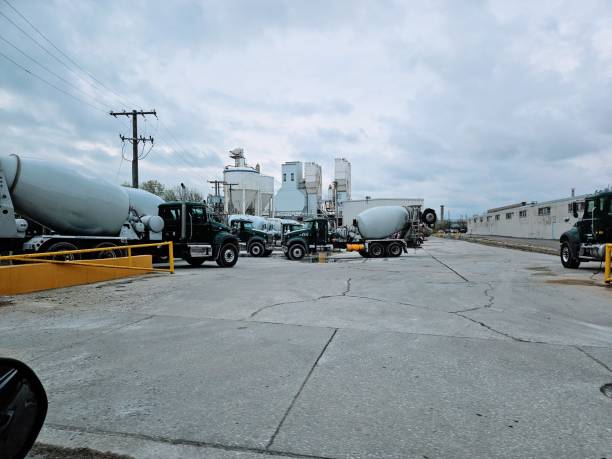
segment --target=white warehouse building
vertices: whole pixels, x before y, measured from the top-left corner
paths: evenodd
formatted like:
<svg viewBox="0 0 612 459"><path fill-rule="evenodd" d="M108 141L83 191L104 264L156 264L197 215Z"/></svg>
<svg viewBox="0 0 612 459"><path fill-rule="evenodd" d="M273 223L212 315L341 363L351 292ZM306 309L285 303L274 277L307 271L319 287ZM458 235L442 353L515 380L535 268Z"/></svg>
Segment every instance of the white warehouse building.
<svg viewBox="0 0 612 459"><path fill-rule="evenodd" d="M468 220L468 233L475 235L484 235L556 240L566 231L572 227L577 220L582 216L586 195L582 195L544 202L524 202L491 209L484 214L474 216ZM573 216L572 206L575 201L578 205L579 212L579 218Z"/></svg>

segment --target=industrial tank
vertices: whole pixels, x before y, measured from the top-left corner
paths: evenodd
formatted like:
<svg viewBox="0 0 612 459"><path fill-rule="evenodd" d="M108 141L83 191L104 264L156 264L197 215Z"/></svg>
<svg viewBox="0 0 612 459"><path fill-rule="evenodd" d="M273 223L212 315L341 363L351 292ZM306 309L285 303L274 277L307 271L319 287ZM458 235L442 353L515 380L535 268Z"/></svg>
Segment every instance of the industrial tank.
<svg viewBox="0 0 612 459"><path fill-rule="evenodd" d="M16 212L59 233L70 235L95 236L115 236L119 234L123 224L128 220L131 206L141 215L151 213L157 216L157 210L153 204L158 198L142 190L132 190L116 185L89 173L54 162L11 155L0 157L0 167L4 172Z"/></svg>
<svg viewBox="0 0 612 459"><path fill-rule="evenodd" d="M410 213L405 207L399 206L381 206L367 209L360 213L356 218L358 228L361 235L367 239L383 239L394 233L401 231L410 223Z"/></svg>
<svg viewBox="0 0 612 459"><path fill-rule="evenodd" d="M165 201L158 196L144 190L126 187L121 187L129 195L130 206L139 216L148 215L158 215L158 206Z"/></svg>

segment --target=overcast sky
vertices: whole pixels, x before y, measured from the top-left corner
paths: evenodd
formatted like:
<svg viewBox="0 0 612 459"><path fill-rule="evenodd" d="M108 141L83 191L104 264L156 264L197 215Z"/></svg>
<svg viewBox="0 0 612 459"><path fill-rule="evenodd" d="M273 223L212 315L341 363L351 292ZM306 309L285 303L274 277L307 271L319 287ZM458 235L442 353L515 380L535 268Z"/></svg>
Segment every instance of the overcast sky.
<svg viewBox="0 0 612 459"><path fill-rule="evenodd" d="M0 56L0 154L15 153L61 161L93 170L118 183L130 180L130 164L122 161L119 134L131 135L128 119L112 119L104 111L155 107L160 117L140 121L142 135L154 135L157 144L140 166L141 180L155 178L172 186L182 181L209 193L207 180L220 178L230 149L243 146L248 162L280 180L280 163L292 160L317 161L324 169L324 193L333 174L333 157L344 156L352 163L353 197L422 197L430 207L445 204L455 217L522 200L542 200L566 197L575 186L577 193L588 193L612 183L612 1L368 1L144 1L49 1L9 0L35 27L101 83L78 71L15 12L4 0L0 0L0 11L59 58L54 59L0 14L0 36L63 79L58 78L0 39L0 52L83 102L48 86Z"/></svg>

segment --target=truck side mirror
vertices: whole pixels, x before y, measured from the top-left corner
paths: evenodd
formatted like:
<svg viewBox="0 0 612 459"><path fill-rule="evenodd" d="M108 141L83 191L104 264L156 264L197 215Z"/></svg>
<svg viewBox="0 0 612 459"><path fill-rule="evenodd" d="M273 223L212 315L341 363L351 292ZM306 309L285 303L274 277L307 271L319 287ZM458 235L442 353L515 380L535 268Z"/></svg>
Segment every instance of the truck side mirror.
<svg viewBox="0 0 612 459"><path fill-rule="evenodd" d="M46 393L40 381L33 371L25 364L14 359L0 358L0 450L2 458L11 459L21 459L25 457L39 434L45 419L48 405Z"/></svg>
<svg viewBox="0 0 612 459"><path fill-rule="evenodd" d="M578 212L578 204L577 202L573 202L572 205L572 211L574 219L579 217Z"/></svg>

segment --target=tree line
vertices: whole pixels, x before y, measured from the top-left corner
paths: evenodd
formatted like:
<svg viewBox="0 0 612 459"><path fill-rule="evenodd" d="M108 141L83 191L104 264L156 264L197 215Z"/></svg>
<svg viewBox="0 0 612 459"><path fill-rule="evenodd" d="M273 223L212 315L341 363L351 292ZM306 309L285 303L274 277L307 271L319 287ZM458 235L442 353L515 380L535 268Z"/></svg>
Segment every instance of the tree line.
<svg viewBox="0 0 612 459"><path fill-rule="evenodd" d="M169 187L154 179L142 182L139 187L144 190L156 195L167 201L179 201L184 200L188 201L203 202L204 198L203 194L197 190L186 186L184 190L180 185ZM131 184L126 182L121 185L131 187Z"/></svg>

